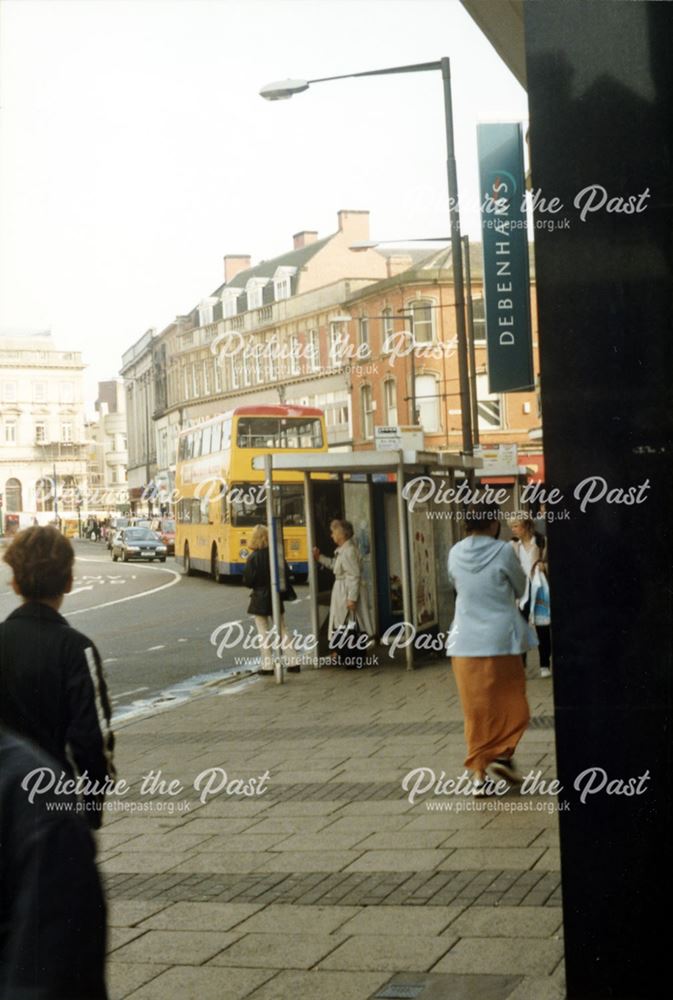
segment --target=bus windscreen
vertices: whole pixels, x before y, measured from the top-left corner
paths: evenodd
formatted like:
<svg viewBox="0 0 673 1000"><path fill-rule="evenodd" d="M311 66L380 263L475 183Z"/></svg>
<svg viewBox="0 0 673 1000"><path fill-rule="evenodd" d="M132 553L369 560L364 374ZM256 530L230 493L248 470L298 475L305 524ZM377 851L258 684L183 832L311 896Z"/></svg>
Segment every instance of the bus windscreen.
<svg viewBox="0 0 673 1000"><path fill-rule="evenodd" d="M287 449L321 449L323 445L322 425L320 419L315 417L303 418L256 416L238 417L238 423L236 439L238 447L244 448L280 450Z"/></svg>

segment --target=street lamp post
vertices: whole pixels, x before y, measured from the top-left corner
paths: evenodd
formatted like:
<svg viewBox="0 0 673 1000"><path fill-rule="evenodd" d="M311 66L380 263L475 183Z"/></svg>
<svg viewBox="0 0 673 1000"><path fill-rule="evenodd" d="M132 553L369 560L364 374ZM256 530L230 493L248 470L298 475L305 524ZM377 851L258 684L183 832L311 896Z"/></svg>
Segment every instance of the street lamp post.
<svg viewBox="0 0 673 1000"><path fill-rule="evenodd" d="M470 405L468 356L463 285L463 272L457 178L454 144L450 66L448 56L438 61L394 67L308 80L287 80L266 85L259 91L262 97L271 101L288 99L296 94L307 90L311 84L347 79L429 71L441 71L443 82L445 127L447 150L447 177L451 242L451 253L454 282L454 299L456 328L458 347L458 359L461 412L462 449L465 454L472 454L472 421Z"/></svg>

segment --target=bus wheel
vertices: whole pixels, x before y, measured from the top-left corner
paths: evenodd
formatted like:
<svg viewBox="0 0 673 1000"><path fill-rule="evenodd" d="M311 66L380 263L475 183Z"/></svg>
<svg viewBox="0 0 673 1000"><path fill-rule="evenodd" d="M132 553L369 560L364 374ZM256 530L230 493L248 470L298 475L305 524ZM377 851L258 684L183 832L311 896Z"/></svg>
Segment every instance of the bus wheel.
<svg viewBox="0 0 673 1000"><path fill-rule="evenodd" d="M213 581L216 582L220 582L220 576L218 564L218 554L217 547L214 545L211 552L211 570L210 574Z"/></svg>
<svg viewBox="0 0 673 1000"><path fill-rule="evenodd" d="M183 572L185 576L190 576L194 574L192 569L189 548L188 544L186 544L184 549L183 568Z"/></svg>

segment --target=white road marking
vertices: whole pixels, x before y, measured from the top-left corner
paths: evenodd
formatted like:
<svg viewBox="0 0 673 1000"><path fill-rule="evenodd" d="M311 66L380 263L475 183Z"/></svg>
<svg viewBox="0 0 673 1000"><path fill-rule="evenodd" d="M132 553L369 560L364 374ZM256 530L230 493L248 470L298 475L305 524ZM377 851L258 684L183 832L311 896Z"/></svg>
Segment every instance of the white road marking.
<svg viewBox="0 0 673 1000"><path fill-rule="evenodd" d="M154 645L156 646L149 647L147 651L151 651L160 650L166 647L164 646L166 645Z"/></svg>
<svg viewBox="0 0 673 1000"><path fill-rule="evenodd" d="M182 643L189 641L185 638L179 638L177 641L177 642Z"/></svg>
<svg viewBox="0 0 673 1000"><path fill-rule="evenodd" d="M89 591L93 590L93 585L88 585L90 586L86 586L72 590L65 596L71 596L85 591Z"/></svg>
<svg viewBox="0 0 673 1000"><path fill-rule="evenodd" d="M76 610L64 613L66 618L75 615L89 612L132 600L146 597L173 586L182 581L182 575L176 571L163 568L146 567L149 571L157 573L170 573L174 578L167 583L138 594L131 595L90 607Z"/></svg>
<svg viewBox="0 0 673 1000"><path fill-rule="evenodd" d="M118 658L107 658L102 661L104 663L103 664L115 662L118 662Z"/></svg>
<svg viewBox="0 0 673 1000"><path fill-rule="evenodd" d="M118 694L112 697L111 701L116 701L121 698L129 696L136 693L140 693L149 690L149 686L144 686L133 689Z"/></svg>

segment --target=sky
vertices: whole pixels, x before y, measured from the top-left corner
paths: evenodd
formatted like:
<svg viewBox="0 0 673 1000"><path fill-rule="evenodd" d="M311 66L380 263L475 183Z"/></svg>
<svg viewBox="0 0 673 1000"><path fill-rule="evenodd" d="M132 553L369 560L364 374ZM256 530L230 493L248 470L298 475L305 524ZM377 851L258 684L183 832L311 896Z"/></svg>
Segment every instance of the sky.
<svg viewBox="0 0 673 1000"><path fill-rule="evenodd" d="M150 328L161 329L212 292L222 282L225 253L251 254L254 264L292 249L292 233L315 228L321 237L336 231L339 209L369 209L372 239L398 240L445 235L448 231L445 134L441 75L430 72L317 84L288 101L266 102L258 95L262 85L289 77L308 79L450 58L462 231L479 238L476 124L480 121L527 121L527 95L456 0L93 0L0 0L0 332L50 330L59 349L82 350L86 364L86 399L91 411L98 381L118 375L122 353Z"/></svg>

